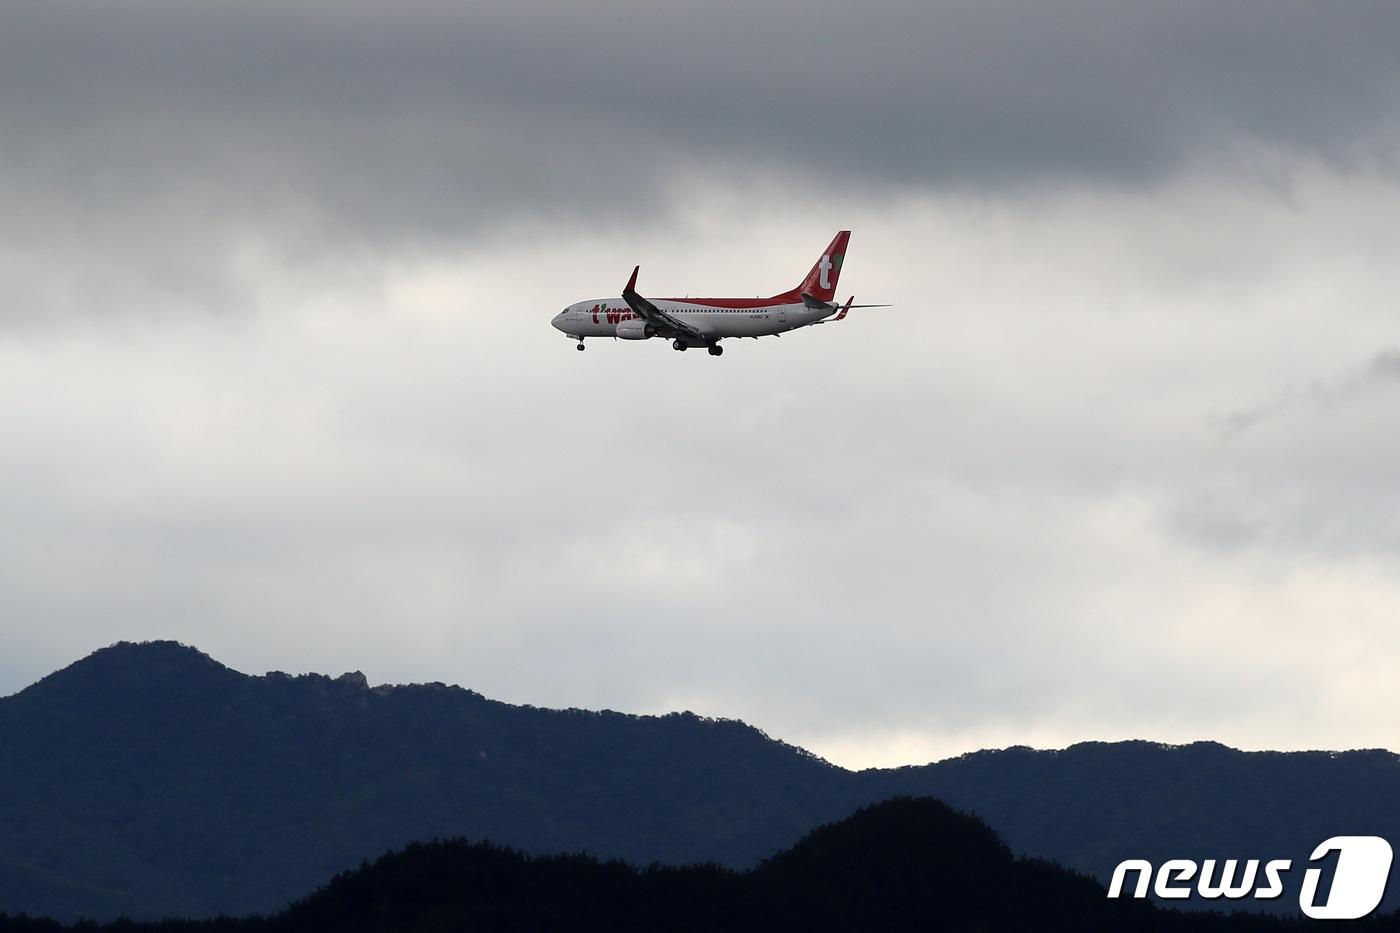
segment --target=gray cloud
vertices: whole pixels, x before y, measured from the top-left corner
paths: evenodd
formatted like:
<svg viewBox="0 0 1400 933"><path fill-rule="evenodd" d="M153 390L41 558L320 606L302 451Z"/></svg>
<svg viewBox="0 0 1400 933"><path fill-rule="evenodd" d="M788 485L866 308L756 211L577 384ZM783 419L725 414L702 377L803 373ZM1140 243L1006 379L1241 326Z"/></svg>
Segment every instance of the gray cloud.
<svg viewBox="0 0 1400 933"><path fill-rule="evenodd" d="M1213 419L1225 438L1232 438L1280 416L1301 405L1310 405L1323 410L1352 401L1400 380L1400 349L1386 348L1370 357L1365 363L1343 376L1327 380L1316 380L1303 389L1289 389L1271 399L1248 407L1235 410Z"/></svg>
<svg viewBox="0 0 1400 933"><path fill-rule="evenodd" d="M1389 348L1375 355L1370 362L1370 371L1377 379L1392 382L1400 381L1400 349L1394 348Z"/></svg>

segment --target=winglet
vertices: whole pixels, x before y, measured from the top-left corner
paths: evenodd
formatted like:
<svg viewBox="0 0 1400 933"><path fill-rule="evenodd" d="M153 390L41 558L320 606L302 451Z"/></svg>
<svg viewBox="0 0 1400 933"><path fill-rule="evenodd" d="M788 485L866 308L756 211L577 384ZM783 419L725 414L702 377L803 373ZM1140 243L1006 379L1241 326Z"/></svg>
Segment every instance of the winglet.
<svg viewBox="0 0 1400 933"><path fill-rule="evenodd" d="M624 290L624 294L630 292L634 292L639 270L639 265L633 268L634 269Z"/></svg>
<svg viewBox="0 0 1400 933"><path fill-rule="evenodd" d="M854 295L852 295L841 309L834 320L839 321L844 319L852 306L854 299Z"/></svg>

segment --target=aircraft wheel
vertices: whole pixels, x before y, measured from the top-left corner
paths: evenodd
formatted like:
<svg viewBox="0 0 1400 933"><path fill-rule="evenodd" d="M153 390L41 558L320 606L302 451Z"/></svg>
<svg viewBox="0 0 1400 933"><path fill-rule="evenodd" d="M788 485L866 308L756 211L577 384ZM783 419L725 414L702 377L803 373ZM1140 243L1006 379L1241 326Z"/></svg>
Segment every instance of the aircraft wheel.
<svg viewBox="0 0 1400 933"><path fill-rule="evenodd" d="M723 348L718 345L711 345L708 349L709 354L712 356L720 356L723 352Z"/></svg>
<svg viewBox="0 0 1400 933"><path fill-rule="evenodd" d="M687 344L683 340L677 339L673 341L673 348L678 351L683 351L687 349Z"/></svg>
<svg viewBox="0 0 1400 933"><path fill-rule="evenodd" d="M585 350L585 345L581 340L577 345L576 350L581 351Z"/></svg>

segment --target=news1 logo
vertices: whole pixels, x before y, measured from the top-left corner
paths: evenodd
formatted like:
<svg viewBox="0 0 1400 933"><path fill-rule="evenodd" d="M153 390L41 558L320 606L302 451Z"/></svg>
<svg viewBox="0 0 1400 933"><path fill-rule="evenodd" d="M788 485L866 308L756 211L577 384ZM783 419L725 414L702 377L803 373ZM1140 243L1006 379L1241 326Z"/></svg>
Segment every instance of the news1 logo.
<svg viewBox="0 0 1400 933"><path fill-rule="evenodd" d="M1269 900L1281 896L1285 889L1283 878L1293 866L1289 859L1276 859L1261 863L1259 859L1246 860L1242 871L1238 859L1229 859L1220 864L1215 860L1171 859L1156 867L1143 859L1128 859L1115 868L1107 897L1120 898L1130 873L1137 873L1131 897L1146 898L1150 882L1152 891L1160 899L1186 899L1194 893L1209 901L1219 898ZM1346 920L1360 919L1377 909L1385 893L1394 856L1389 841L1377 836L1334 836L1315 847L1308 861L1315 864L1337 852L1330 889L1319 904L1318 888L1324 869L1310 866L1305 871L1299 896L1299 908L1311 919Z"/></svg>

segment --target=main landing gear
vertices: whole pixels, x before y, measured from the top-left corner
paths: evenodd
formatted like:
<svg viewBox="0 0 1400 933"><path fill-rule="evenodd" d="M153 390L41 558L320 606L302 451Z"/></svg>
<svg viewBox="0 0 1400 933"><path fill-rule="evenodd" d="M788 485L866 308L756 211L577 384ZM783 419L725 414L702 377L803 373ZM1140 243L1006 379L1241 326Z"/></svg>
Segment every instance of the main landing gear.
<svg viewBox="0 0 1400 933"><path fill-rule="evenodd" d="M672 341L673 350L684 352L690 346L684 339L677 338ZM720 356L723 352L723 348L716 343L707 345L707 351L712 356Z"/></svg>

